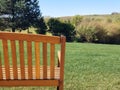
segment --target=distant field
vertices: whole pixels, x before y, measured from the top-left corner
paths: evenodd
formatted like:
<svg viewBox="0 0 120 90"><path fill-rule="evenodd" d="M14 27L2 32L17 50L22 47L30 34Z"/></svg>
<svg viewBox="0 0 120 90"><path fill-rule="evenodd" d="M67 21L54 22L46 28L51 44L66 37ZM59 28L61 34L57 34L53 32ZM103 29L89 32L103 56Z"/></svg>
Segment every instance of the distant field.
<svg viewBox="0 0 120 90"><path fill-rule="evenodd" d="M120 90L120 45L114 45L98 44L80 43L67 43L66 48L66 53L65 70L65 83L64 90ZM37 87L29 87L31 88L25 87L20 87L18 88L0 88L0 90L56 90L56 88Z"/></svg>

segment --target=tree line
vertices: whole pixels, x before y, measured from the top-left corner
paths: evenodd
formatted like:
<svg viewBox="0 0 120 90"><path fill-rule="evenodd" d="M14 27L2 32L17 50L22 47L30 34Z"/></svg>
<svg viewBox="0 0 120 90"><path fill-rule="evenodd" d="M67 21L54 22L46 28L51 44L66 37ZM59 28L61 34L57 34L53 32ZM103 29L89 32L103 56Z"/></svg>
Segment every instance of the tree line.
<svg viewBox="0 0 120 90"><path fill-rule="evenodd" d="M115 14L112 13L111 15L93 15L83 16L77 15L69 17L50 18L45 22L48 24L46 24L48 28L49 31L50 29L55 36L54 32L55 33L58 35L62 34L66 36L67 37L67 41L78 42L83 42L96 43L113 44L120 44L120 15L119 13ZM66 24L68 24L68 27L67 27L63 24ZM60 25L56 23L64 23L62 24Z"/></svg>
<svg viewBox="0 0 120 90"><path fill-rule="evenodd" d="M71 41L79 42L83 42L98 43L117 44L120 44L120 14L118 13L116 14L115 12L113 15L113 13L110 15L91 15L83 16L77 15L69 17L64 17L56 18L60 21L66 23L70 23L74 28L73 33L74 31L74 36L70 36L74 38L71 39Z"/></svg>

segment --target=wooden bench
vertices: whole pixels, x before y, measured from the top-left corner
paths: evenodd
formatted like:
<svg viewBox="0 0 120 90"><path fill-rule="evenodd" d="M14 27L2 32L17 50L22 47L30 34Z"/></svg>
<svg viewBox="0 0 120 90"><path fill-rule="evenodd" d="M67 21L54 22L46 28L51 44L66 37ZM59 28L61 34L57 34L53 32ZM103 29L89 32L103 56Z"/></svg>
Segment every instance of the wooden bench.
<svg viewBox="0 0 120 90"><path fill-rule="evenodd" d="M56 86L57 88L57 90L63 90L64 71L64 66L65 48L65 42L66 40L64 36L59 37L57 36L52 36L38 35L28 34L12 33L0 32L0 40L1 44L0 49L0 87L4 86L5 87L13 86L11 87L21 86ZM56 43L58 46L59 44L60 50L58 53L58 62L56 65L56 57L55 59L56 53ZM49 43L49 48L48 46ZM49 56L48 54L49 52Z"/></svg>

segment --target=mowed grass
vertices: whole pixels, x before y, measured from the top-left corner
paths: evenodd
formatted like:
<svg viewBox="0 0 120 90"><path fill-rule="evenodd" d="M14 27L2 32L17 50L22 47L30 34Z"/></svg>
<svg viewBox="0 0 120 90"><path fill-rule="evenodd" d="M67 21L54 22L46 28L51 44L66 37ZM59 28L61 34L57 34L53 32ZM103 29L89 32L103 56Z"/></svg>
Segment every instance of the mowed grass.
<svg viewBox="0 0 120 90"><path fill-rule="evenodd" d="M66 46L66 51L65 68L65 75L64 86L64 90L120 90L120 45L114 45L98 44L80 43L67 43ZM42 87L15 87L11 88L0 88L0 90L56 90L56 88Z"/></svg>
<svg viewBox="0 0 120 90"><path fill-rule="evenodd" d="M120 46L118 45L110 45L94 44L90 44L72 43L68 43L67 46L66 56L65 69L65 90L120 90Z"/></svg>

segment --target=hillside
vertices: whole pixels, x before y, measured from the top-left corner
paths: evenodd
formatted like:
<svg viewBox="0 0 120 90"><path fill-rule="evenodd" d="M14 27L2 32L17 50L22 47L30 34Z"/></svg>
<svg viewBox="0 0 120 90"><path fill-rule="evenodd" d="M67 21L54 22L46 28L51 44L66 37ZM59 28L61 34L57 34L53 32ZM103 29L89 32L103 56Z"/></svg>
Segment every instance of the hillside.
<svg viewBox="0 0 120 90"><path fill-rule="evenodd" d="M69 23L73 25L75 28L75 30L74 30L76 33L75 37L75 41L86 42L104 43L120 44L120 13L112 13L112 14L96 15L77 15L73 16L57 17L53 18L56 19L60 21L65 23ZM47 18L45 18L46 23L51 17ZM73 37L72 35L71 37Z"/></svg>

